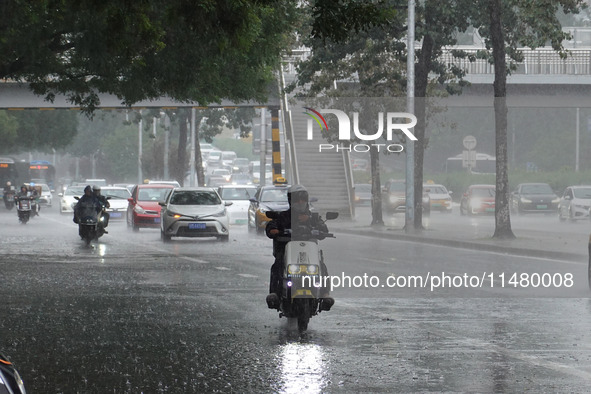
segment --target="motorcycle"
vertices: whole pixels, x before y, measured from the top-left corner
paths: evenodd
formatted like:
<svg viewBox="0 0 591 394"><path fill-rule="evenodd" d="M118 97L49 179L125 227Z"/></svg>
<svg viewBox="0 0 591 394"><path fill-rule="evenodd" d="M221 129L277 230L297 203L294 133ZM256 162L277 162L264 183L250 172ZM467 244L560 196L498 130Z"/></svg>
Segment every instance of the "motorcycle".
<svg viewBox="0 0 591 394"><path fill-rule="evenodd" d="M279 302L279 316L297 320L297 325L300 332L306 331L311 317L316 315L322 311L328 311L334 303L334 299L328 296L328 290L322 278L328 278L322 250L319 248L318 241L327 238L335 238L333 234L314 229L307 228L303 231L289 229L278 235L277 240L286 243L284 258L281 292ZM325 220L332 220L338 217L338 212L328 212ZM278 218L278 211L269 211L265 215L271 219Z"/></svg>
<svg viewBox="0 0 591 394"><path fill-rule="evenodd" d="M104 225L104 215L103 217L104 207L101 207L98 213L96 203L89 201L79 202L77 205L77 222L79 229L79 236L89 245L92 240L96 240L105 234ZM81 199L78 197L73 197L77 200Z"/></svg>
<svg viewBox="0 0 591 394"><path fill-rule="evenodd" d="M3 198L5 205L6 209L11 210L15 205L15 191L13 187L11 187L11 189L4 192Z"/></svg>
<svg viewBox="0 0 591 394"><path fill-rule="evenodd" d="M0 353L0 394L24 394L26 393L23 381L14 366L4 355Z"/></svg>
<svg viewBox="0 0 591 394"><path fill-rule="evenodd" d="M15 196L15 201L17 205L17 212L18 218L21 224L26 224L29 220L31 216L32 206L32 200L35 198L31 196L21 197Z"/></svg>

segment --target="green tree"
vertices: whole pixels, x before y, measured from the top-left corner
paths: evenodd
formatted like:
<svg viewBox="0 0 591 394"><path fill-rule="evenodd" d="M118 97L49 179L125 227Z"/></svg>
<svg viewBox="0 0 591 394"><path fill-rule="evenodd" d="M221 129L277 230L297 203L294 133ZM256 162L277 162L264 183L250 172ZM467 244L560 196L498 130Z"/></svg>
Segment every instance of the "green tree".
<svg viewBox="0 0 591 394"><path fill-rule="evenodd" d="M138 1L44 0L35 2L17 0L0 2L0 54L0 77L29 83L34 92L51 100L59 93L66 94L70 102L92 112L99 103L98 93L110 93L120 98L125 105L165 96L184 102L193 101L204 105L224 99L264 101L282 52L291 38L291 30L298 17L297 3L290 0L219 0L156 0Z"/></svg>
<svg viewBox="0 0 591 394"><path fill-rule="evenodd" d="M36 151L48 153L62 149L69 144L76 134L78 121L78 115L73 111L30 111L0 111L0 139L2 143L0 150L4 153L16 153L24 151Z"/></svg>

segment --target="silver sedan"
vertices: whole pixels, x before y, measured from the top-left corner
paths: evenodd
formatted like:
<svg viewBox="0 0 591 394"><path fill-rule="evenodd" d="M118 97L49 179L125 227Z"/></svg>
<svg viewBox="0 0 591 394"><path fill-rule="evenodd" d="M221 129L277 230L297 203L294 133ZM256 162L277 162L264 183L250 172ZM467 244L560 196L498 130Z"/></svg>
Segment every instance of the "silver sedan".
<svg viewBox="0 0 591 394"><path fill-rule="evenodd" d="M226 206L233 204L229 202L223 202L216 191L212 188L202 187L195 188L177 188L172 191L165 202L159 203L162 207L161 214L161 237L164 242L170 241L171 237L216 237L223 241L229 241L229 220Z"/></svg>

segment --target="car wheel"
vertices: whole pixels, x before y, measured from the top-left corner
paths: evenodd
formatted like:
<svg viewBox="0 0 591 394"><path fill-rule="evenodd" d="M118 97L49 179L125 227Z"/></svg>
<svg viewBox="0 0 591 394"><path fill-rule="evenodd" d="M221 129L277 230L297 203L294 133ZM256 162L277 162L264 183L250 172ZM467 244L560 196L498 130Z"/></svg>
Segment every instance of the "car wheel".
<svg viewBox="0 0 591 394"><path fill-rule="evenodd" d="M164 233L165 232L161 230L161 240L164 242L170 242L171 240L171 236Z"/></svg>

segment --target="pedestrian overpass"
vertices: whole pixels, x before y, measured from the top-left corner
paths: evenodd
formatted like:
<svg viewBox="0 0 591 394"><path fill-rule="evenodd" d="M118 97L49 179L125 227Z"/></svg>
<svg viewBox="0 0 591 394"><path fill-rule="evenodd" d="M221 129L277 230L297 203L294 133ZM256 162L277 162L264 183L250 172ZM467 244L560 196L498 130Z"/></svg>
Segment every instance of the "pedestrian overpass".
<svg viewBox="0 0 591 394"><path fill-rule="evenodd" d="M270 107L279 114L279 127L283 136L282 153L288 182L304 184L310 190L310 196L319 199L314 205L320 211L335 210L345 217L354 217L354 186L349 151L318 152L318 143L306 139L308 117L302 107L293 106L287 96L272 95L267 103L244 102L236 103L226 100L208 107L234 108L239 106L260 107ZM565 107L574 108L591 106L591 45L583 46L575 39L568 49L570 55L564 60L550 48L540 48L535 50L523 49L524 59L507 79L507 106L512 107L526 106L537 107ZM443 61L466 70L465 80L472 84L464 88L462 94L439 100L439 104L451 107L492 107L494 98L492 83L494 79L494 67L482 58L471 62L452 57L451 49L461 49L473 54L484 48L482 43L475 42L471 45L452 48L443 54ZM26 85L5 82L0 84L0 109L24 109L28 108L45 109L66 108L77 109L67 102L66 96L57 96L52 104L33 94ZM279 78L280 82L278 92L286 85L297 78L295 66L298 61L306 59L310 54L308 49L293 50L290 56L285 58ZM203 108L199 103L183 103L164 98L152 101L143 101L133 105L130 109L188 107ZM129 109L121 104L121 100L111 95L99 95L102 109Z"/></svg>

